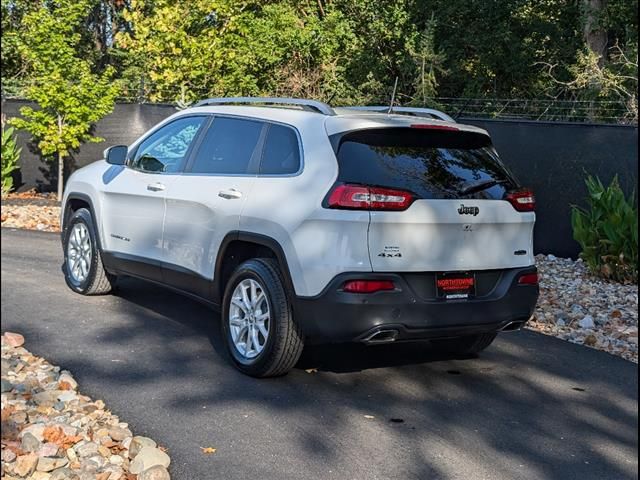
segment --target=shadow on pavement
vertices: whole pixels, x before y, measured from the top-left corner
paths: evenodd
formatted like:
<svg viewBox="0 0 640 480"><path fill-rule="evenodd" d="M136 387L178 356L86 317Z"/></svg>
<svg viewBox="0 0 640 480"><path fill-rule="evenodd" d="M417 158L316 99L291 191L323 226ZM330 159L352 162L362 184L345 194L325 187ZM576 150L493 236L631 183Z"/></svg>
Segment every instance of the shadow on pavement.
<svg viewBox="0 0 640 480"><path fill-rule="evenodd" d="M425 342L368 347L360 345L309 346L296 369L282 379L256 380L243 376L230 366L219 333L219 315L198 303L138 281L126 279L118 292L123 310L131 312L126 342L144 342L150 336L159 337L166 347L151 370L142 368L113 376L96 365L94 374L108 376L110 381L131 384L154 381L154 375L186 381L195 375L194 355L180 346L185 337L206 336L212 347L205 367L216 383L184 396L179 388L165 400L168 406L197 414L203 404L219 409L235 405L252 406L275 419L295 417L300 424L293 431L296 443L309 455L330 463L344 457L343 446L334 439L362 428L354 423L354 416L361 417L364 412L383 422L378 431L362 430L359 435L379 435L380 449L389 448L387 436L408 447L402 452L405 471L393 474L406 478L447 478L447 470L432 461L452 449L495 471L497 477L510 477L519 465L540 478L630 478L637 467L637 399L637 378L624 360L611 358L611 363L626 368L623 380L600 366L603 354L526 331L502 337L479 358L463 359L446 358L432 351ZM122 341L122 332L107 330L103 342ZM319 373L304 372L315 367Z"/></svg>

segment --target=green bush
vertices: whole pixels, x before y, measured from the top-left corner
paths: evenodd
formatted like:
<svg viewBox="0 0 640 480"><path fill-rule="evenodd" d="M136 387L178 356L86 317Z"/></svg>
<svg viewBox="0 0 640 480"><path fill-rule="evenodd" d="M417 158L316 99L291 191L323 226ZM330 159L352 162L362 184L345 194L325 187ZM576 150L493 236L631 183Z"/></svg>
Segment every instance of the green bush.
<svg viewBox="0 0 640 480"><path fill-rule="evenodd" d="M572 206L572 222L574 239L582 246L581 257L593 273L604 278L625 283L637 283L638 277L638 210L634 203L634 193L627 199L620 187L617 175L608 187L603 186L599 178L588 176L585 182L589 193L588 201L589 209L583 209L576 206Z"/></svg>
<svg viewBox="0 0 640 480"><path fill-rule="evenodd" d="M14 129L11 127L5 129L3 123L2 127L1 140L1 192L3 197L13 189L13 180L12 173L19 168L18 163L21 151L21 148L17 148L17 143L14 134Z"/></svg>

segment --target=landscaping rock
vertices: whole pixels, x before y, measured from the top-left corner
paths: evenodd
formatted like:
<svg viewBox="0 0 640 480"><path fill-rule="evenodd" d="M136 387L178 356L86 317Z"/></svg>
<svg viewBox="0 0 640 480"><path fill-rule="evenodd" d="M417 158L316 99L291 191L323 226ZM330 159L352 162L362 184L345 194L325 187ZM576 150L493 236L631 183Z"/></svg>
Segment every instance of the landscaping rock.
<svg viewBox="0 0 640 480"><path fill-rule="evenodd" d="M143 447L130 464L130 472L134 474L138 474L156 465L160 465L166 468L169 466L170 462L168 455L157 448L149 447Z"/></svg>
<svg viewBox="0 0 640 480"><path fill-rule="evenodd" d="M578 322L579 326L584 329L591 329L595 328L595 324L592 315L588 315Z"/></svg>
<svg viewBox="0 0 640 480"><path fill-rule="evenodd" d="M60 232L60 227L59 221L60 213L60 206L14 205L3 203L2 210L1 226L3 227L27 229L34 230L54 232Z"/></svg>
<svg viewBox="0 0 640 480"><path fill-rule="evenodd" d="M2 343L14 348L22 346L24 343L24 338L21 334L10 332L6 332L3 334L4 340Z"/></svg>
<svg viewBox="0 0 640 480"><path fill-rule="evenodd" d="M128 429L123 428L119 427L115 426L117 427L112 427L108 430L108 434L113 440L118 441L122 441L126 438L132 436L132 432Z"/></svg>
<svg viewBox="0 0 640 480"><path fill-rule="evenodd" d="M145 437L134 437L128 425L109 412L101 400L93 400L78 392L78 385L71 373L51 365L41 358L33 355L24 348L16 333L8 338L2 335L2 480L24 479L33 480L134 480L136 476L157 465L161 467L146 473L148 479L163 478L170 461L168 456L157 448L154 441ZM130 466L137 459L138 470L136 475L130 474ZM134 449L135 455L131 454L130 446Z"/></svg>
<svg viewBox="0 0 640 480"><path fill-rule="evenodd" d="M37 465L38 461L38 456L33 453L28 453L30 454L21 455L17 457L13 470L18 476L22 477L26 477L32 473L35 469Z"/></svg>
<svg viewBox="0 0 640 480"><path fill-rule="evenodd" d="M37 466L37 470L43 472L50 472L58 468L64 467L68 464L68 460L65 458L56 458L40 457Z"/></svg>
<svg viewBox="0 0 640 480"><path fill-rule="evenodd" d="M141 436L136 436L132 438L129 448L129 458L134 458L139 452L142 448L147 447L154 448L157 446L156 442L149 438Z"/></svg>
<svg viewBox="0 0 640 480"><path fill-rule="evenodd" d="M138 480L170 480L170 476L166 468L160 465L156 465L144 471L138 475Z"/></svg>
<svg viewBox="0 0 640 480"><path fill-rule="evenodd" d="M79 457L89 457L98 453L98 445L92 442L88 442L83 444L76 448L76 452Z"/></svg>
<svg viewBox="0 0 640 480"><path fill-rule="evenodd" d="M40 448L40 441L32 433L28 432L22 436L21 449L26 452L37 452Z"/></svg>
<svg viewBox="0 0 640 480"><path fill-rule="evenodd" d="M590 274L585 264L580 260L565 259L552 256L537 255L536 259L540 280L540 297L532 320L527 324L527 328L563 339L570 342L581 344L617 355L634 362L638 363L638 289L637 285L626 285L606 281Z"/></svg>
<svg viewBox="0 0 640 480"><path fill-rule="evenodd" d="M1 381L1 385L0 392L3 393L10 392L13 388L14 387L12 383L10 381L3 379Z"/></svg>

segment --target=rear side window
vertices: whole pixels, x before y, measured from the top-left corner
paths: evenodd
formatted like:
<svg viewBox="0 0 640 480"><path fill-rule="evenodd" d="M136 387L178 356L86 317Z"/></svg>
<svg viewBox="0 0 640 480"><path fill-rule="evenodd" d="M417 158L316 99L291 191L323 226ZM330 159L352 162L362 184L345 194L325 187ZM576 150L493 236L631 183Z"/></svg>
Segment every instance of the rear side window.
<svg viewBox="0 0 640 480"><path fill-rule="evenodd" d="M339 182L381 186L411 191L420 198L434 199L443 198L502 198L506 191L517 187L517 182L500 161L487 136L473 132L443 131L403 128L365 130L347 133L341 137L337 154L339 165ZM488 185L478 189L477 185Z"/></svg>
<svg viewBox="0 0 640 480"><path fill-rule="evenodd" d="M300 167L300 150L296 133L292 128L275 124L270 124L266 139L259 171L260 174L269 175L283 175L297 173Z"/></svg>
<svg viewBox="0 0 640 480"><path fill-rule="evenodd" d="M207 132L196 154L190 171L194 173L211 174L246 174L253 154L256 148L264 123L250 120L220 117L216 117Z"/></svg>

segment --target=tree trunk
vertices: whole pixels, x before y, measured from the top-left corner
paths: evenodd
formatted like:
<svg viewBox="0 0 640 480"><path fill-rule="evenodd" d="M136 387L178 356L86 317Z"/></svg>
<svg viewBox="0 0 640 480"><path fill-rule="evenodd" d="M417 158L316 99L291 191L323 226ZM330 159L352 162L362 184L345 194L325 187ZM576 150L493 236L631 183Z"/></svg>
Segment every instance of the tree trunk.
<svg viewBox="0 0 640 480"><path fill-rule="evenodd" d="M599 64L601 67L604 63L608 40L607 33L604 23L605 12L607 0L583 0L584 10L584 24L583 37L589 49L599 56Z"/></svg>
<svg viewBox="0 0 640 480"><path fill-rule="evenodd" d="M64 158L58 151L57 155L58 159L58 168L57 191L57 196L58 202L62 200L63 193L64 175Z"/></svg>
<svg viewBox="0 0 640 480"><path fill-rule="evenodd" d="M64 177L64 158L62 154L58 151L57 153L58 165L57 194L58 201L62 200L63 193ZM58 115L58 126L60 138L62 135L63 119L61 115Z"/></svg>

